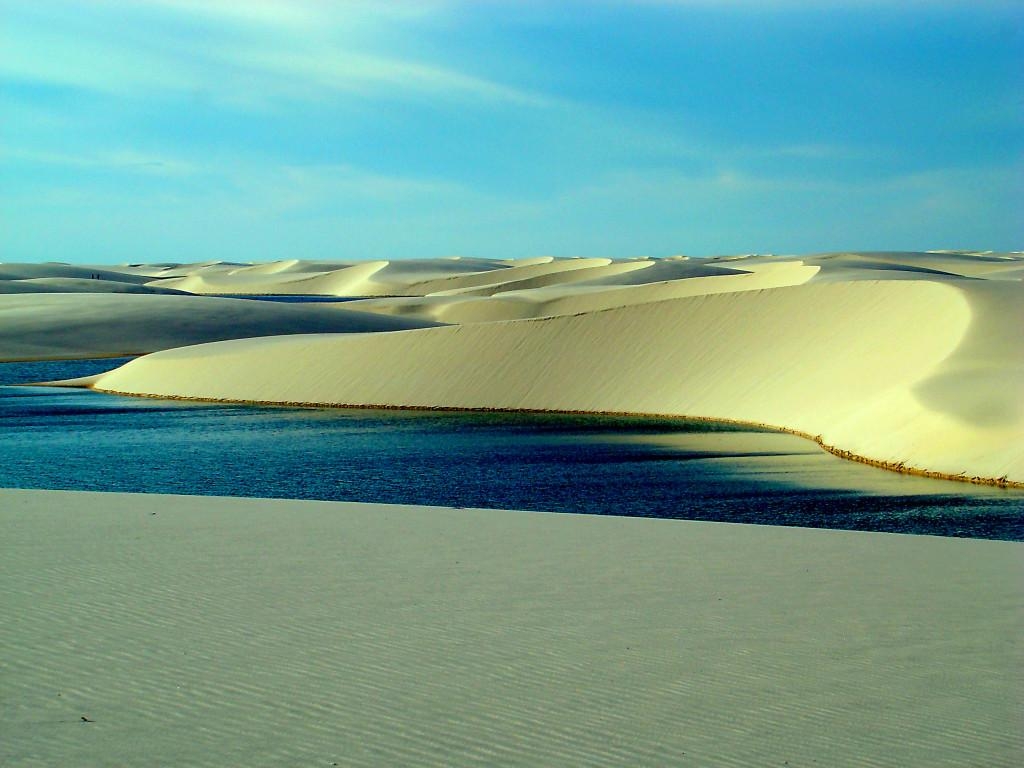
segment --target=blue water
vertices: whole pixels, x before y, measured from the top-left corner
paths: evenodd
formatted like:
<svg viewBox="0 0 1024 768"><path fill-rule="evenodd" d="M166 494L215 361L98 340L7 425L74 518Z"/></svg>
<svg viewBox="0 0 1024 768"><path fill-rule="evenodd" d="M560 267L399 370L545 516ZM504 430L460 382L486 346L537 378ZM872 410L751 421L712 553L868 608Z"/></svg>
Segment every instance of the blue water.
<svg viewBox="0 0 1024 768"><path fill-rule="evenodd" d="M0 487L51 488L347 500L693 519L1024 540L1024 492L904 476L835 458L804 439L771 432L679 420L564 415L235 406L121 397L80 390L15 386L24 382L74 377L109 369L122 362L110 360L0 365L0 420Z"/></svg>

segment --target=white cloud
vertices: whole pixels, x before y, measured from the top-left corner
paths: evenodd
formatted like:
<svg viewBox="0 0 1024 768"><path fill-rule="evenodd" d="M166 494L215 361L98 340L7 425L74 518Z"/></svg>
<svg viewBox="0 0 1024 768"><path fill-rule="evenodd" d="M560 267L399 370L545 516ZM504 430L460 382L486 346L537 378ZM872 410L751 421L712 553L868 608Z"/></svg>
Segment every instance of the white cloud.
<svg viewBox="0 0 1024 768"><path fill-rule="evenodd" d="M447 2L419 0L299 0L179 0L134 0L135 5L196 18L204 18L229 23L238 23L279 28L283 27L320 28L326 26L338 26L360 20L411 20L430 15L452 4ZM101 0L104 5L115 6L124 0Z"/></svg>
<svg viewBox="0 0 1024 768"><path fill-rule="evenodd" d="M0 161L54 166L76 169L148 174L180 178L201 176L206 180L220 180L233 190L264 189L291 201L285 207L294 207L299 202L307 203L335 198L362 199L390 202L437 195L469 194L463 186L446 180L380 173L343 163L313 164L266 163L263 158L242 155L222 156L215 162L192 159L168 154L143 151L129 147L114 148L79 154L44 150L38 151L0 146Z"/></svg>
<svg viewBox="0 0 1024 768"><path fill-rule="evenodd" d="M129 4L107 1L94 3L58 2L27 13L8 13L0 37L0 75L137 98L160 97L169 94L198 95L232 107L265 109L281 99L316 98L331 92L373 96L407 97L419 94L456 99L472 99L523 106L541 106L548 103L544 97L441 62L398 54L378 42L376 33L424 14L439 4L350 2L332 3L206 0L143 0ZM203 23L204 35L164 35L160 17Z"/></svg>
<svg viewBox="0 0 1024 768"><path fill-rule="evenodd" d="M78 36L53 30L30 27L16 30L9 28L0 42L0 75L86 89L106 93L142 92L154 89L167 90L185 90L195 85L200 76L193 66L173 62L158 54L151 53L132 45L112 45L109 41Z"/></svg>
<svg viewBox="0 0 1024 768"><path fill-rule="evenodd" d="M295 80L295 94L311 88L370 94L384 90L400 93L422 92L438 95L467 96L522 105L541 106L548 102L544 97L451 69L410 60L360 53L330 46L322 46L309 50L263 50L238 48L225 54L226 62L258 71L282 80Z"/></svg>
<svg viewBox="0 0 1024 768"><path fill-rule="evenodd" d="M242 3L235 0L135 0L135 5L140 8L148 7L168 13L197 18L204 18L221 22L266 25L278 27L310 26L316 22L318 15L317 8L322 8L326 5L300 2L284 2L273 0L246 0ZM102 0L101 4L113 8L124 0Z"/></svg>

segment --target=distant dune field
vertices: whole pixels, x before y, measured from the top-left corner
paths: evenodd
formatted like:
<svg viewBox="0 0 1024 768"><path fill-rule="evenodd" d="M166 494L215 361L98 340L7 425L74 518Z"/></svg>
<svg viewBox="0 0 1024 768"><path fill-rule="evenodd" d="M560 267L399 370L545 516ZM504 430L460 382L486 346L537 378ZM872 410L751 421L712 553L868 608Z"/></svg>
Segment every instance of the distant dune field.
<svg viewBox="0 0 1024 768"><path fill-rule="evenodd" d="M254 265L219 263L62 268L58 265L0 265L0 305L11 319L0 333L0 348L8 359L156 352L86 383L98 389L126 394L254 402L434 408L473 408L650 413L752 422L804 434L837 453L895 469L1000 484L1024 483L1024 287L1024 258L1018 253L941 252L822 253L803 257L735 256L710 259L448 259L341 263L288 261ZM88 279L98 284L117 283L163 295L85 294L25 295L26 284L41 292L49 280ZM232 295L273 294L358 298L345 303L293 304L169 294L173 291Z"/></svg>

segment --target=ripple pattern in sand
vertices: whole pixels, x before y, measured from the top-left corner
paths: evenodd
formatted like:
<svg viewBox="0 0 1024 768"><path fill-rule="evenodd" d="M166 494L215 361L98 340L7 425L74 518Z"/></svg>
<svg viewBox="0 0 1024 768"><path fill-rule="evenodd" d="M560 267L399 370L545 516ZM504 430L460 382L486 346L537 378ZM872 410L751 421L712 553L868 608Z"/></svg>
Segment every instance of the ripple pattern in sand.
<svg viewBox="0 0 1024 768"><path fill-rule="evenodd" d="M1020 731L1020 544L612 518L253 500L0 491L0 605L4 619L0 626L0 765L353 765L1011 766L1023 755Z"/></svg>

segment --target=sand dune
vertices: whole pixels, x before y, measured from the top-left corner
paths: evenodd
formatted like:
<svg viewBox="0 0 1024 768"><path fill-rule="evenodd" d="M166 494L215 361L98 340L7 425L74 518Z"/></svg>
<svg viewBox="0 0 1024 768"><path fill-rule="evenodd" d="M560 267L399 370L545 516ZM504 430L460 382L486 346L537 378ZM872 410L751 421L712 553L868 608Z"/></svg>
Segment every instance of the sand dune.
<svg viewBox="0 0 1024 768"><path fill-rule="evenodd" d="M204 265L185 265L167 270L147 285L172 288L199 294L295 294L343 296L423 295L432 283L486 273L491 275L511 269L534 266L534 261L523 265L495 260L449 258L400 262L377 261L371 262L307 262L292 260L261 265L208 264ZM546 267L546 271L562 269L558 265ZM549 264L553 261L549 258L535 263Z"/></svg>
<svg viewBox="0 0 1024 768"><path fill-rule="evenodd" d="M184 294L185 292L169 288L162 288L125 281L70 277L41 277L15 280L0 280L0 294L25 293L122 293L145 294Z"/></svg>
<svg viewBox="0 0 1024 768"><path fill-rule="evenodd" d="M989 252L981 253L946 251L942 252L872 252L827 254L809 259L809 263L829 261L834 265L841 264L859 269L882 269L926 272L976 278L1000 279L1007 273L1019 271L1022 266L1021 254L1001 254ZM1019 279L1012 276L1008 279Z"/></svg>
<svg viewBox="0 0 1024 768"><path fill-rule="evenodd" d="M104 281L138 284L146 283L148 279L145 274L139 274L135 268L121 268L114 266L74 265L52 262L46 263L0 263L0 286L7 281L13 281L44 278L62 278L94 280L98 283Z"/></svg>
<svg viewBox="0 0 1024 768"><path fill-rule="evenodd" d="M444 259L366 263L282 261L264 265L210 264L131 269L175 276L146 281L147 286L225 293L313 293L370 297L336 306L303 309L317 316L288 326L291 338L274 338L277 326L265 319L251 321L265 338L173 349L141 359L99 378L96 388L120 393L247 401L412 407L489 408L657 413L749 421L807 434L838 452L897 468L993 482L1024 482L1024 346L1017 336L1024 324L1023 255L948 251L815 254L801 257L740 255L706 259ZM331 330L390 330L438 323L456 324L395 334L320 335ZM118 297L168 301L187 297ZM239 325L230 336L255 335ZM175 343L167 337L152 350ZM248 310L285 312L283 307Z"/></svg>
<svg viewBox="0 0 1024 768"><path fill-rule="evenodd" d="M658 520L319 502L0 490L2 611L0 642L4 649L0 765L347 765L831 766L855 767L1017 766L1022 754L1021 545L1002 542Z"/></svg>
<svg viewBox="0 0 1024 768"><path fill-rule="evenodd" d="M235 294L322 295L337 296L362 295L366 293L368 278L388 264L384 260L346 266L320 273L291 272L287 266L274 265L278 268L268 271L258 271L261 267L244 267L235 269L211 271L200 271L181 277L157 280L147 284L152 287L172 288L198 294Z"/></svg>
<svg viewBox="0 0 1024 768"><path fill-rule="evenodd" d="M388 317L323 305L292 305L261 301L180 295L126 295L103 293L36 293L30 294L0 295L0 360L41 360L132 355L216 340L292 334L383 331L422 327L433 324L428 321Z"/></svg>
<svg viewBox="0 0 1024 768"><path fill-rule="evenodd" d="M399 261L354 262L310 262L291 260L252 265L218 263L172 266L160 271L149 271L155 278L146 285L204 294L305 294L339 296L410 296L475 294L481 295L561 284L605 285L618 286L714 275L738 274L744 271L710 260L668 260L634 259L626 260L538 257L514 260L452 258ZM629 273L642 270L651 277L630 277Z"/></svg>
<svg viewBox="0 0 1024 768"><path fill-rule="evenodd" d="M47 263L0 263L0 294L49 293L111 293L162 294L183 293L172 288L150 287L145 284L150 281L149 272L158 271L157 267L74 265L51 262Z"/></svg>
<svg viewBox="0 0 1024 768"><path fill-rule="evenodd" d="M618 265L588 270L601 273L593 282L582 274L577 281L564 280L550 281L527 290L517 282L487 286L475 295L465 291L454 294L432 294L419 298L390 298L362 300L353 304L353 308L403 316L421 316L448 323L461 323L548 317L579 314L678 298L797 285L807 281L817 274L819 267L805 265L797 260L766 265L754 272L724 272L714 277L706 275L648 282L634 281L637 265L644 262L628 262L609 279L607 271ZM625 277L623 284L604 282ZM581 270L567 274L577 275Z"/></svg>
<svg viewBox="0 0 1024 768"><path fill-rule="evenodd" d="M824 443L879 462L955 476L1024 480L1024 418L1017 393L1024 390L1024 357L1011 329L1024 327L1024 310L1018 285L916 281L856 281L704 295L530 321L478 323L382 336L327 337L312 336L232 342L170 351L138 360L99 379L96 388L125 393L253 401L663 413L758 422L820 436Z"/></svg>

